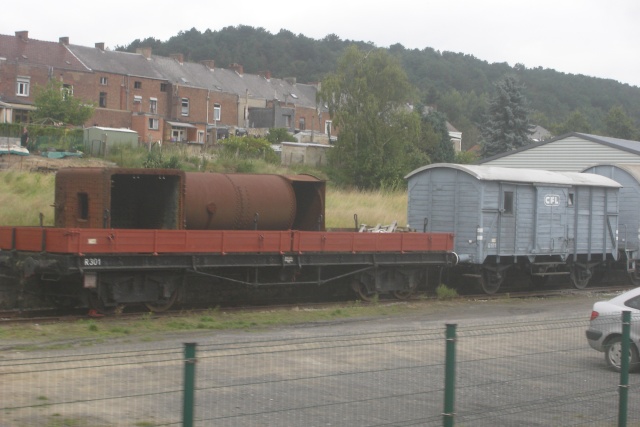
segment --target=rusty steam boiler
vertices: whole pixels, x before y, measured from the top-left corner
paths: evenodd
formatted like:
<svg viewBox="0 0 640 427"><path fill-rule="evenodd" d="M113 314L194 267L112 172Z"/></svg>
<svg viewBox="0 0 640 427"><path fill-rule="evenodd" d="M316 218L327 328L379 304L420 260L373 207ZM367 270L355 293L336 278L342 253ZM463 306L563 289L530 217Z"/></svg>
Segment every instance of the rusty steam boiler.
<svg viewBox="0 0 640 427"><path fill-rule="evenodd" d="M238 230L324 230L325 182L309 175L283 175L196 173L165 169L102 168L65 168L57 172L55 190L55 226L65 228L177 229Z"/></svg>

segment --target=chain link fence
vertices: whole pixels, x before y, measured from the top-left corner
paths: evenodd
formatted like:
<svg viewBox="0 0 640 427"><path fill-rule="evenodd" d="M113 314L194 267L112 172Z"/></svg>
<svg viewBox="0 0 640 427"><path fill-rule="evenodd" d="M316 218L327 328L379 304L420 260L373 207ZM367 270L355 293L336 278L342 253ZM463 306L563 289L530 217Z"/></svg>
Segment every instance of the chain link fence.
<svg viewBox="0 0 640 427"><path fill-rule="evenodd" d="M587 319L552 319L517 323L485 324L469 322L458 324L455 339L446 341L444 324L436 328L407 327L397 330L382 327L356 334L338 324L319 333L309 328L287 328L277 331L263 331L238 339L239 334L212 333L198 336L198 344L184 345L180 343L162 346L145 343L83 347L82 342L67 343L67 348L27 351L5 348L0 353L0 426L285 426L617 426L620 374L607 369L602 354L590 349L585 337ZM628 426L640 425L640 375L629 376ZM455 368L452 412L445 411L447 359ZM447 357L447 343L455 343L455 357Z"/></svg>

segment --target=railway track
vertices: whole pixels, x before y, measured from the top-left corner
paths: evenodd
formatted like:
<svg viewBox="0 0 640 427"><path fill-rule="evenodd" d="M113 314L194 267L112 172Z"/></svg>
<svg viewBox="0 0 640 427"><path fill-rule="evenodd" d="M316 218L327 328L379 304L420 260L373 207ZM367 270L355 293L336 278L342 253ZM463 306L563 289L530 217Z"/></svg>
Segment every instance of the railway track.
<svg viewBox="0 0 640 427"><path fill-rule="evenodd" d="M60 322L73 322L81 319L120 320L131 318L139 318L141 314L150 313L145 307L127 307L127 311L119 311L109 314L99 314L85 307L62 310L49 308L22 310L8 310L0 311L0 326L6 326L14 324L35 323L42 324ZM555 288L532 290L515 289L511 292L506 292L489 295L481 293L474 293L459 295L453 300L470 301L479 301L496 300L508 298L518 299L537 298L545 298L583 294L615 293L624 291L632 288L627 284L618 283L605 286L596 286L583 290L568 288ZM344 298L336 300L316 302L306 301L280 301L269 304L239 305L220 306L219 309L227 313L271 310L312 309L331 309L353 304L354 299ZM410 298L401 300L391 298L372 301L360 301L361 305L390 305L405 304L418 301L438 300L437 296L422 292L418 292ZM193 306L173 309L158 313L153 313L153 318L189 316L210 313L212 307L197 307Z"/></svg>

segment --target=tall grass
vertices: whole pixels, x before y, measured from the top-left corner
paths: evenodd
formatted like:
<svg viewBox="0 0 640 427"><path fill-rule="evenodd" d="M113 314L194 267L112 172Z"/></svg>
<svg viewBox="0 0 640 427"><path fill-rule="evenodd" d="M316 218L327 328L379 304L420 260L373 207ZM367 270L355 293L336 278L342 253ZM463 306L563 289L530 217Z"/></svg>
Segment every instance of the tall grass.
<svg viewBox="0 0 640 427"><path fill-rule="evenodd" d="M9 171L0 173L0 225L26 226L39 225L41 212L44 216L43 221L44 225L53 225L54 219L54 191L55 175L47 174Z"/></svg>
<svg viewBox="0 0 640 427"><path fill-rule="evenodd" d="M374 191L344 190L328 187L326 194L326 218L325 222L327 228L351 228L355 227L354 215L357 215L358 225L363 224L374 226L378 224L387 225L397 220L398 226L406 226L407 195L406 191L392 191L378 190Z"/></svg>

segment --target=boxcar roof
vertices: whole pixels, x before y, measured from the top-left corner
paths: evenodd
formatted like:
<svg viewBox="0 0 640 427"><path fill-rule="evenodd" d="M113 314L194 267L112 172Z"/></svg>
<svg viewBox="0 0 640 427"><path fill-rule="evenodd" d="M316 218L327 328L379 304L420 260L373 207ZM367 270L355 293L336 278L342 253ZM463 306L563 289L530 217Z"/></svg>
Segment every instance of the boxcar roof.
<svg viewBox="0 0 640 427"><path fill-rule="evenodd" d="M535 169L510 168L479 165L471 165L440 163L420 167L404 177L407 179L426 170L441 168L457 169L470 175L479 180L490 181L520 182L546 184L553 184L577 186L620 187L622 186L615 181L600 175L575 172L557 172Z"/></svg>
<svg viewBox="0 0 640 427"><path fill-rule="evenodd" d="M584 169L584 171L597 167L607 166L610 167L617 167L625 171L631 175L636 181L640 183L640 164L603 163L602 164L598 164L590 166Z"/></svg>

